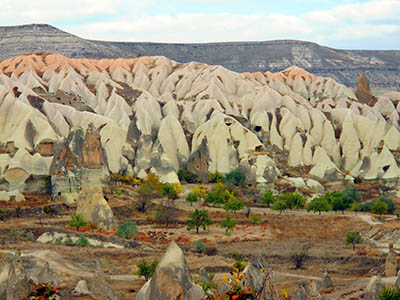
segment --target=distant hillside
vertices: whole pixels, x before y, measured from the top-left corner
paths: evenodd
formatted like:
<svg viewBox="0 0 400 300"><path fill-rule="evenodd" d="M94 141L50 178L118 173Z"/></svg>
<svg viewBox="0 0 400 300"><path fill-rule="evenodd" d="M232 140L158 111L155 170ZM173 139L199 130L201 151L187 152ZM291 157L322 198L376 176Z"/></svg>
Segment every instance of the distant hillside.
<svg viewBox="0 0 400 300"><path fill-rule="evenodd" d="M129 57L162 55L179 62L197 61L213 65L220 65L237 72L263 72L267 71L276 72L295 65L315 74L330 77L348 86L355 86L358 78L358 73L362 70L366 72L372 87L400 90L400 51L340 50L321 46L315 43L300 41L286 40L259 42L243 42L221 43L185 44L118 42L94 41L84 39L60 30L49 25L34 24L18 26L0 27L0 59L34 51L42 51L58 53L72 58L76 57L97 58Z"/></svg>

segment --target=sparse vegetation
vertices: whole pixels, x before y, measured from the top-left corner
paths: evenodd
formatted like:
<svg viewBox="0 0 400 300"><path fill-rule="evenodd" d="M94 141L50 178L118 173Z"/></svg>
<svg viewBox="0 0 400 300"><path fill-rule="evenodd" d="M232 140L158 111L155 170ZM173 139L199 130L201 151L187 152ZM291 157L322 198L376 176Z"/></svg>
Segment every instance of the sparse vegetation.
<svg viewBox="0 0 400 300"><path fill-rule="evenodd" d="M301 249L297 251L292 254L292 258L295 264L295 268L298 269L302 267L304 263L308 256L308 252L309 248L308 246L305 246Z"/></svg>
<svg viewBox="0 0 400 300"><path fill-rule="evenodd" d="M69 222L69 226L71 227L75 227L78 231L80 229L78 228L85 227L88 223L88 222L84 220L83 216L79 215L81 214L77 214L75 215L71 215Z"/></svg>
<svg viewBox="0 0 400 300"><path fill-rule="evenodd" d="M275 200L272 190L266 190L266 191L262 193L260 200L260 204L267 207L271 207L270 206Z"/></svg>
<svg viewBox="0 0 400 300"><path fill-rule="evenodd" d="M75 245L75 246L80 247L85 247L89 245L89 241L88 240L85 236L81 235L80 236Z"/></svg>
<svg viewBox="0 0 400 300"><path fill-rule="evenodd" d="M129 239L134 237L138 234L139 230L135 222L131 221L126 221L118 227L117 232L117 233L120 238Z"/></svg>
<svg viewBox="0 0 400 300"><path fill-rule="evenodd" d="M393 288L389 287L385 287L379 294L379 299L382 300L400 300L400 289Z"/></svg>
<svg viewBox="0 0 400 300"><path fill-rule="evenodd" d="M261 218L257 215L251 215L250 218L250 220L253 225L257 225L261 223Z"/></svg>
<svg viewBox="0 0 400 300"><path fill-rule="evenodd" d="M214 173L209 173L209 182L212 183L219 183L223 181L224 175L217 171Z"/></svg>
<svg viewBox="0 0 400 300"><path fill-rule="evenodd" d="M152 263L150 264L145 260L143 259L137 266L138 269L137 274L138 275L142 277L147 281L152 277L159 263L157 259L154 259Z"/></svg>
<svg viewBox="0 0 400 300"><path fill-rule="evenodd" d="M223 228L225 228L225 233L228 234L229 234L229 231L235 227L237 223L237 220L233 219L232 218L230 214L226 214L225 219L220 222L219 225Z"/></svg>
<svg viewBox="0 0 400 300"><path fill-rule="evenodd" d="M245 176L239 169L235 169L225 174L225 175L223 178L223 183L229 185L227 184L232 184L235 186L245 186L246 183Z"/></svg>
<svg viewBox="0 0 400 300"><path fill-rule="evenodd" d="M206 249L206 247L205 243L201 240L197 240L194 244L194 248L196 252L201 253Z"/></svg>

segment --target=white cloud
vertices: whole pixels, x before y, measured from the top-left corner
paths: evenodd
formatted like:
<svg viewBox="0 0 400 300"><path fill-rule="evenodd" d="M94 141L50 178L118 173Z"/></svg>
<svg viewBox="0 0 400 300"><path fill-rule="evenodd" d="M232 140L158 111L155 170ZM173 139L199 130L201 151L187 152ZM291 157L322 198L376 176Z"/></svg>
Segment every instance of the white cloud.
<svg viewBox="0 0 400 300"><path fill-rule="evenodd" d="M293 16L288 16L277 14L257 14L244 16L231 14L217 14L213 15L203 14L178 14L174 16L145 16L141 18L129 20L91 24L70 28L76 33L83 33L83 36L97 39L102 38L138 41L182 42L238 41L261 40L283 38L289 38L294 36L299 37L312 34L312 28L300 18Z"/></svg>
<svg viewBox="0 0 400 300"><path fill-rule="evenodd" d="M111 1L105 0L70 0L66 1L48 0L15 0L1 0L0 5L1 6L0 15L3 24L15 24L16 20L19 24L26 23L53 22L63 20L72 20L84 17L90 17L98 15L114 15L123 3L123 0L115 0Z"/></svg>

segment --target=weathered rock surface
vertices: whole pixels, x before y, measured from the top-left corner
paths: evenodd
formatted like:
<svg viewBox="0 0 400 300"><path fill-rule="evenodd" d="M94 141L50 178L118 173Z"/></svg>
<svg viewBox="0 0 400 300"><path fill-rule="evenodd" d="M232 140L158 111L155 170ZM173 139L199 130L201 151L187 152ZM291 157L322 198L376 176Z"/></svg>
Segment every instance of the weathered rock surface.
<svg viewBox="0 0 400 300"><path fill-rule="evenodd" d="M89 184L85 184L77 199L77 214L80 214L86 221L94 223L98 228L103 229L110 231L115 227L115 223L112 211L106 200L104 199L102 189L100 186L93 186Z"/></svg>
<svg viewBox="0 0 400 300"><path fill-rule="evenodd" d="M390 244L389 247L389 252L386 258L385 265L385 273L386 277L392 277L397 275L397 254L394 249L392 244Z"/></svg>
<svg viewBox="0 0 400 300"><path fill-rule="evenodd" d="M175 300L183 291L183 295L182 299L187 300L199 300L204 298L204 293L200 286L194 284L190 273L183 253L179 246L174 242L172 242L161 259L153 276L139 291L136 297L137 300Z"/></svg>
<svg viewBox="0 0 400 300"><path fill-rule="evenodd" d="M371 278L367 286L365 291L364 298L366 300L378 300L380 299L379 294L381 290L385 288L385 285L382 280L380 276L375 276Z"/></svg>
<svg viewBox="0 0 400 300"><path fill-rule="evenodd" d="M235 73L220 66L210 66L199 63L182 64L162 57L143 57L131 59L70 59L57 54L31 54L6 59L0 62L0 176L1 188L21 192L48 188L48 177L51 176L51 189L55 197L79 192L83 183L89 180L96 185L103 185L110 173L122 173L144 178L150 172L157 174L163 182L178 182L178 169L190 170L206 182L210 171L225 173L237 168L245 171L251 184L264 186L273 184L282 169L309 168L305 182L308 188L323 191L316 181L342 181L346 175L363 180L379 180L396 184L400 175L396 153L400 147L398 100L396 92L377 98L377 103L360 103L353 90L331 79L313 75L295 66L278 73Z"/></svg>

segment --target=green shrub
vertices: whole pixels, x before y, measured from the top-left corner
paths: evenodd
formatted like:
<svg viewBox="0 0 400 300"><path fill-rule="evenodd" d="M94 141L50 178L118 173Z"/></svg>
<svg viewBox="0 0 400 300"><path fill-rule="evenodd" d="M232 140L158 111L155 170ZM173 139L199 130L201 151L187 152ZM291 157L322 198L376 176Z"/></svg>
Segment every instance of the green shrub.
<svg viewBox="0 0 400 300"><path fill-rule="evenodd" d="M81 227L85 227L88 223L88 222L84 220L84 218L79 214L75 214L77 215L71 215L71 217L69 221L69 225L70 227L74 227L78 229Z"/></svg>
<svg viewBox="0 0 400 300"><path fill-rule="evenodd" d="M34 240L34 236L32 232L26 232L25 234L25 238L30 241L33 241Z"/></svg>
<svg viewBox="0 0 400 300"><path fill-rule="evenodd" d="M221 172L216 171L215 173L210 172L209 175L209 182L212 183L218 183L222 182L224 178L223 174L219 173Z"/></svg>
<svg viewBox="0 0 400 300"><path fill-rule="evenodd" d="M136 236L138 234L139 230L135 222L129 221L125 221L122 225L118 226L117 233L120 238L129 239Z"/></svg>
<svg viewBox="0 0 400 300"><path fill-rule="evenodd" d="M245 186L245 176L239 169L235 169L225 174L223 181L224 184L232 184L236 186Z"/></svg>
<svg viewBox="0 0 400 300"><path fill-rule="evenodd" d="M400 289L392 288L386 287L388 288L384 288L379 294L379 296L380 300L400 300Z"/></svg>
<svg viewBox="0 0 400 300"><path fill-rule="evenodd" d="M197 240L194 244L194 248L196 252L201 253L205 250L206 246L204 242L201 240Z"/></svg>
<svg viewBox="0 0 400 300"><path fill-rule="evenodd" d="M166 183L162 185L162 189L161 194L169 199L173 199L173 200L177 199L178 195L173 184L169 183Z"/></svg>
<svg viewBox="0 0 400 300"><path fill-rule="evenodd" d="M301 194L297 193L288 192L278 196L279 201L280 200L283 200L286 204L287 208L291 208L289 209L296 208L304 208L305 204L305 200L303 196Z"/></svg>
<svg viewBox="0 0 400 300"><path fill-rule="evenodd" d="M211 190L207 194L207 195L204 200L206 203L210 203L214 206L222 205L226 202L227 202L231 194L227 189L226 191L224 184L220 183L215 183L217 184L214 184Z"/></svg>
<svg viewBox="0 0 400 300"><path fill-rule="evenodd" d="M260 200L260 204L267 207L271 207L270 206L274 201L275 200L274 198L273 191L271 190L266 190L266 191L262 193Z"/></svg>
<svg viewBox="0 0 400 300"><path fill-rule="evenodd" d="M54 244L58 245L62 245L62 238L60 235L59 238L58 236L54 242ZM71 241L72 243L72 240Z"/></svg>
<svg viewBox="0 0 400 300"><path fill-rule="evenodd" d="M250 216L250 220L254 226L255 225L262 223L261 222L261 218L257 215L252 215Z"/></svg>
<svg viewBox="0 0 400 300"><path fill-rule="evenodd" d="M378 199L371 205L370 210L371 212L377 214L381 215L387 213L388 213L388 205L384 202Z"/></svg>
<svg viewBox="0 0 400 300"><path fill-rule="evenodd" d="M152 263L150 264L145 260L143 259L137 266L138 269L137 274L138 275L145 278L146 281L148 281L153 275L157 267L158 263L159 263L157 259L154 259Z"/></svg>
<svg viewBox="0 0 400 300"><path fill-rule="evenodd" d="M361 194L354 186L350 185L346 185L346 186L341 193L343 198L345 199L345 202L350 203L357 202L357 203L361 201Z"/></svg>
<svg viewBox="0 0 400 300"><path fill-rule="evenodd" d="M65 241L65 245L70 246L74 246L74 243L71 237L70 237Z"/></svg>
<svg viewBox="0 0 400 300"><path fill-rule="evenodd" d="M178 178L180 182L185 181L188 183L198 183L200 182L200 178L195 174L188 171L185 171L180 169L177 173L178 177Z"/></svg>
<svg viewBox="0 0 400 300"><path fill-rule="evenodd" d="M285 210L287 209L287 205L285 201L278 199L279 200L275 200L272 207L273 210L278 211L281 213Z"/></svg>
<svg viewBox="0 0 400 300"><path fill-rule="evenodd" d="M77 241L75 245L75 246L80 247L85 247L89 245L89 241L88 240L85 236L81 235Z"/></svg>

